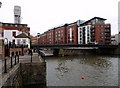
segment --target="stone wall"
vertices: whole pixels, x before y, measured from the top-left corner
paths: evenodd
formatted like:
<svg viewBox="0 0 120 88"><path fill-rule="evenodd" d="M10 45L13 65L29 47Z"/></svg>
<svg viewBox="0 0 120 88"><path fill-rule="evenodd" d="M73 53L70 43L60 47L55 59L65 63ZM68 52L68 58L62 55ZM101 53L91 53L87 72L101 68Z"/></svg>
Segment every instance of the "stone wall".
<svg viewBox="0 0 120 88"><path fill-rule="evenodd" d="M42 63L31 63L33 64L29 63L21 64L20 66L21 70L20 71L22 79L23 85L25 88L30 88L31 87L32 88L32 86L35 88L37 88L34 86L46 86L46 63L44 62Z"/></svg>
<svg viewBox="0 0 120 88"><path fill-rule="evenodd" d="M10 76L6 82L3 86L2 88L8 88L8 87L12 88L16 88L20 87L25 88L39 88L37 87L42 88L40 87L45 88L46 88L46 63L44 62L40 63L20 63L20 65L16 72Z"/></svg>

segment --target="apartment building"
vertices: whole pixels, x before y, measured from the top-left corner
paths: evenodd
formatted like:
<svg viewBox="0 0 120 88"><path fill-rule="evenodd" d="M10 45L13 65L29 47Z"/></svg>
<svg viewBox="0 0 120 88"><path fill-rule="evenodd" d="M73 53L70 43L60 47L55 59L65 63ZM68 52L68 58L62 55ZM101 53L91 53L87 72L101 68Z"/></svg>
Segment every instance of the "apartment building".
<svg viewBox="0 0 120 88"><path fill-rule="evenodd" d="M98 17L95 17L81 24L78 28L78 44L110 44L111 42L111 25L109 24L105 24L105 21L106 19Z"/></svg>

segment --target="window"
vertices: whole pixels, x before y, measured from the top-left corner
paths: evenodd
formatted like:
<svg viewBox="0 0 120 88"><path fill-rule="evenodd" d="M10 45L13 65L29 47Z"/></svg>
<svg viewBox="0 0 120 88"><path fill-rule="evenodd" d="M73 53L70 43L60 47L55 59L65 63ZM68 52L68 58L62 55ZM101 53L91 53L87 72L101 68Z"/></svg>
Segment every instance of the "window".
<svg viewBox="0 0 120 88"><path fill-rule="evenodd" d="M13 38L14 37L16 36L16 32L14 30L12 33Z"/></svg>
<svg viewBox="0 0 120 88"><path fill-rule="evenodd" d="M68 43L70 43L70 40L68 40Z"/></svg>
<svg viewBox="0 0 120 88"><path fill-rule="evenodd" d="M60 34L60 31L58 31L58 34Z"/></svg>
<svg viewBox="0 0 120 88"><path fill-rule="evenodd" d="M81 34L81 30L79 33Z"/></svg>
<svg viewBox="0 0 120 88"><path fill-rule="evenodd" d="M99 31L102 31L104 29L99 29Z"/></svg>
<svg viewBox="0 0 120 88"><path fill-rule="evenodd" d="M27 44L26 43L26 39L23 39L23 45Z"/></svg>
<svg viewBox="0 0 120 88"><path fill-rule="evenodd" d="M72 43L74 43L74 40L72 40Z"/></svg>
<svg viewBox="0 0 120 88"><path fill-rule="evenodd" d="M104 30L107 32L110 32L110 30L108 29Z"/></svg>
<svg viewBox="0 0 120 88"><path fill-rule="evenodd" d="M2 36L3 38L4 34L2 31Z"/></svg>
<svg viewBox="0 0 120 88"><path fill-rule="evenodd" d="M18 39L17 42L18 45L20 45L20 39Z"/></svg>
<svg viewBox="0 0 120 88"><path fill-rule="evenodd" d="M98 41L102 43L103 41L104 40L100 40Z"/></svg>
<svg viewBox="0 0 120 88"><path fill-rule="evenodd" d="M98 33L101 35L103 35L103 32Z"/></svg>
<svg viewBox="0 0 120 88"><path fill-rule="evenodd" d="M57 35L57 30L56 33Z"/></svg>
<svg viewBox="0 0 120 88"><path fill-rule="evenodd" d="M89 32L89 30L86 31Z"/></svg>
<svg viewBox="0 0 120 88"><path fill-rule="evenodd" d="M103 36L99 36L99 38L103 38Z"/></svg>
<svg viewBox="0 0 120 88"><path fill-rule="evenodd" d="M91 38L87 37L88 40Z"/></svg>
<svg viewBox="0 0 120 88"><path fill-rule="evenodd" d="M60 34L57 35L60 37Z"/></svg>
<svg viewBox="0 0 120 88"><path fill-rule="evenodd" d="M89 25L88 27L87 25L87 29L90 29Z"/></svg>

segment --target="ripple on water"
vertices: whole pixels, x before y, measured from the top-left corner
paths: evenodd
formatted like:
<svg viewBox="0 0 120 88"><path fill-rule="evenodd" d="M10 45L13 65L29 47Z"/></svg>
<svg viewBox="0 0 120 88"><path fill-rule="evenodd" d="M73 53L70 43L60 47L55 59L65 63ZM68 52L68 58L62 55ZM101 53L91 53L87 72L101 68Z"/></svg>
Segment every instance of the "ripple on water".
<svg viewBox="0 0 120 88"><path fill-rule="evenodd" d="M56 59L51 59L53 58L46 59L47 65L47 85L50 86L64 86L62 85L71 86L75 86L73 85L80 86L116 86L117 83L118 85L118 81L117 79L118 75L116 67L118 67L116 63L118 58L117 57L103 56L91 56L88 55L88 56L71 57L56 57ZM83 79L81 79L82 76L86 77Z"/></svg>

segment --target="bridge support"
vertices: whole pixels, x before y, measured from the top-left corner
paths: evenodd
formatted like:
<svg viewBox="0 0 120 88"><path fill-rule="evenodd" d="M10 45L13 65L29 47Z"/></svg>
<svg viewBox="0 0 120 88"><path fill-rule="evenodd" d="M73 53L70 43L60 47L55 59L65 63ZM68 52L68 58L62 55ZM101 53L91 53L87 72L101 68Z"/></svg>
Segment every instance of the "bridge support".
<svg viewBox="0 0 120 88"><path fill-rule="evenodd" d="M59 54L59 49L54 49L53 54L54 56L58 56Z"/></svg>

